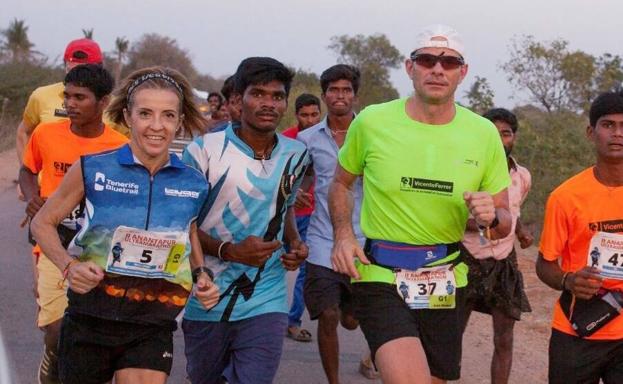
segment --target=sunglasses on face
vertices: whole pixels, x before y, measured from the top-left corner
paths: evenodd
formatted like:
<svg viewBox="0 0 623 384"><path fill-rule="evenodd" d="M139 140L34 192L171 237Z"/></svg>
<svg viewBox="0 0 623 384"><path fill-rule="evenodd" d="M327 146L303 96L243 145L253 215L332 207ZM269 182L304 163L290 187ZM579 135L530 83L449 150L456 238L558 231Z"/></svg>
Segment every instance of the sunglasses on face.
<svg viewBox="0 0 623 384"><path fill-rule="evenodd" d="M430 54L413 52L409 58L418 65L429 69L432 68L439 62L444 70L451 70L456 69L465 64L464 58L454 56L434 55Z"/></svg>

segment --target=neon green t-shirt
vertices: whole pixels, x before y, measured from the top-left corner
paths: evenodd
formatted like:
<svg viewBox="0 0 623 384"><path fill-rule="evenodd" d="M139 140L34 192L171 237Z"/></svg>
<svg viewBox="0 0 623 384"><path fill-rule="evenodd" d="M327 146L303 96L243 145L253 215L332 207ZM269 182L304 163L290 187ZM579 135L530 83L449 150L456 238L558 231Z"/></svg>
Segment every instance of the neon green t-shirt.
<svg viewBox="0 0 623 384"><path fill-rule="evenodd" d="M458 105L454 119L447 125L430 125L415 121L406 114L406 97L383 104L369 106L357 116L351 125L338 157L341 166L350 173L363 176L364 193L361 212L361 228L367 238L426 245L459 242L464 234L468 213L463 197L464 191L486 191L494 195L508 187L510 182L505 153L497 129L490 121ZM465 286L467 269L463 263L454 268L458 287ZM451 255L435 264L441 264L456 257ZM367 267L360 265L360 270Z"/></svg>

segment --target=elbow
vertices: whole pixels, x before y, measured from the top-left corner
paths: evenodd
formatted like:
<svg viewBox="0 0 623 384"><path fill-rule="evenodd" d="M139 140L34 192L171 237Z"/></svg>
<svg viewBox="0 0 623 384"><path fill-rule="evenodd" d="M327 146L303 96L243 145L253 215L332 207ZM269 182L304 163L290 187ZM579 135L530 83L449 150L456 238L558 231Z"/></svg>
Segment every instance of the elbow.
<svg viewBox="0 0 623 384"><path fill-rule="evenodd" d="M30 230L33 237L37 243L40 243L40 240L42 240L42 232L45 225L43 224L41 219L41 215L35 215L31 220L30 226Z"/></svg>

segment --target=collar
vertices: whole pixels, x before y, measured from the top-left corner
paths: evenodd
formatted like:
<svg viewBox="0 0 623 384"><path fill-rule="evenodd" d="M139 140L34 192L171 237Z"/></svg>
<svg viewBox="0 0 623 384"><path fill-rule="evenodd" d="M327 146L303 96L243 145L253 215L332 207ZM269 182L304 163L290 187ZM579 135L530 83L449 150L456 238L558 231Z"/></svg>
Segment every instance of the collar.
<svg viewBox="0 0 623 384"><path fill-rule="evenodd" d="M234 130L241 128L241 123L237 122L231 122L228 126L225 131L226 141L231 141L248 156L256 160L262 160L255 156L254 150L236 134ZM275 142L271 152L271 156L265 160L270 160L275 153L278 149L280 141L279 139L279 135L275 132L274 138Z"/></svg>
<svg viewBox="0 0 623 384"><path fill-rule="evenodd" d="M507 161L509 165L510 168L516 171L517 171L517 163L515 159L511 156L507 156Z"/></svg>
<svg viewBox="0 0 623 384"><path fill-rule="evenodd" d="M134 155L129 144L124 144L117 152L117 159L120 165L143 165ZM181 169L185 168L184 163L175 155L169 154L169 161L162 168L171 167Z"/></svg>

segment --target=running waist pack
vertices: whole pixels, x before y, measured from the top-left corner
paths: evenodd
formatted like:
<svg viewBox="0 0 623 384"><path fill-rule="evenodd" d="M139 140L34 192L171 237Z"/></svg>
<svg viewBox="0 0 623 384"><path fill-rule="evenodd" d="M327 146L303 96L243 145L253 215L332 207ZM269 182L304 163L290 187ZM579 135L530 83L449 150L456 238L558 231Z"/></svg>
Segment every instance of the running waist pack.
<svg viewBox="0 0 623 384"><path fill-rule="evenodd" d="M569 320L575 332L582 338L589 337L618 316L623 309L623 293L616 291L600 290L597 295L588 300L577 299L574 301L570 292L565 291L561 294L560 301L561 308Z"/></svg>
<svg viewBox="0 0 623 384"><path fill-rule="evenodd" d="M364 251L372 263L386 268L397 269L416 270L426 265L433 263L459 251L459 243L442 244L432 245L415 245L391 241L367 239L365 244ZM458 261L458 256L453 262Z"/></svg>

